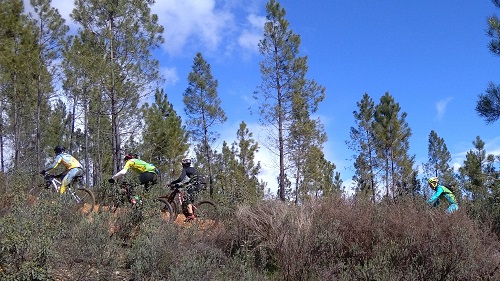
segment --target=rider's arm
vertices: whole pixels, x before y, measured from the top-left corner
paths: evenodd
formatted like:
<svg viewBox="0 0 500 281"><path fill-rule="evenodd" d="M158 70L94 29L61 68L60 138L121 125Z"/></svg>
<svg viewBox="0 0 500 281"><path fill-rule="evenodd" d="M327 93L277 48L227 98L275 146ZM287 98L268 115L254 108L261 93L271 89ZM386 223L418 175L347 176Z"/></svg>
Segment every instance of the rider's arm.
<svg viewBox="0 0 500 281"><path fill-rule="evenodd" d="M48 172L49 171L56 168L62 160L62 157L60 153L59 156L58 154L54 160L54 162L45 168L44 171Z"/></svg>
<svg viewBox="0 0 500 281"><path fill-rule="evenodd" d="M113 180L116 180L124 176L127 172L130 167L133 163L134 162L130 160L128 161L127 161L123 169L117 173L113 176L112 177Z"/></svg>
<svg viewBox="0 0 500 281"><path fill-rule="evenodd" d="M439 197L443 192L443 190L441 186L439 184L436 189L436 191L432 197L426 202L428 203L432 203L438 199Z"/></svg>
<svg viewBox="0 0 500 281"><path fill-rule="evenodd" d="M182 181L186 176L186 169L184 168L181 173L181 174L178 179L175 180L170 183L172 186L172 184L176 184L182 182Z"/></svg>

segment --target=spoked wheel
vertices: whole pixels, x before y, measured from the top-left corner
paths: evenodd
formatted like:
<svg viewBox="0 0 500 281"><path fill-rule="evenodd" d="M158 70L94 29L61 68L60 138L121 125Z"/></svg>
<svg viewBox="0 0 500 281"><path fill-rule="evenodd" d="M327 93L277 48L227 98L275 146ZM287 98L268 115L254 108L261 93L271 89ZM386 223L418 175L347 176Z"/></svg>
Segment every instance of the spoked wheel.
<svg viewBox="0 0 500 281"><path fill-rule="evenodd" d="M161 219L166 222L170 223L174 221L175 220L177 216L176 212L174 212L172 207L171 205L166 199L162 198L158 198L157 201L159 205Z"/></svg>
<svg viewBox="0 0 500 281"><path fill-rule="evenodd" d="M85 215L89 215L93 210L95 205L95 199L94 195L90 189L86 188L79 188L75 190L74 191L74 195L73 199L75 203L75 209L79 211Z"/></svg>
<svg viewBox="0 0 500 281"><path fill-rule="evenodd" d="M31 204L32 204L39 199L40 196L42 196L42 193L45 188L45 185L41 184L34 187L28 191L28 203Z"/></svg>
<svg viewBox="0 0 500 281"><path fill-rule="evenodd" d="M201 201L193 206L194 210L195 218L193 222L195 224L201 229L208 230L212 229L216 227L218 223L218 219L217 208L216 204L211 201Z"/></svg>

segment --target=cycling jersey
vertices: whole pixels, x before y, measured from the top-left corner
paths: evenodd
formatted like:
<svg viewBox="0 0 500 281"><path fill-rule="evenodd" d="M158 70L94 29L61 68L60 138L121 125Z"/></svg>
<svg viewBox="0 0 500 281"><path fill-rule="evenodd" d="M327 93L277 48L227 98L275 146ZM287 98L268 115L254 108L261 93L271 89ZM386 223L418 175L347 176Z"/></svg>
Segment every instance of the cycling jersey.
<svg viewBox="0 0 500 281"><path fill-rule="evenodd" d="M435 206L439 203L439 199L446 199L449 201L450 205L448 209L448 212L452 212L458 210L458 207L456 199L454 195L449 189L444 186L440 185L438 185L434 194L427 202L430 204L434 203Z"/></svg>
<svg viewBox="0 0 500 281"><path fill-rule="evenodd" d="M145 176L145 174L150 173L154 175L158 175L158 171L154 165L138 159L131 159L126 162L126 163L123 169L117 173L112 177L112 179L117 180L117 179L122 177L126 174L129 169L141 175ZM156 181L156 177L152 177L142 180L141 179L141 183L146 183L142 181L145 181L150 182L148 181L154 182Z"/></svg>
<svg viewBox="0 0 500 281"><path fill-rule="evenodd" d="M60 163L66 168L65 175L62 181L60 191L60 195L64 193L68 185L72 183L73 179L79 176L83 175L82 165L80 164L78 160L68 153L63 152L58 154L55 159L53 163L46 168L45 171L49 171L56 168Z"/></svg>
<svg viewBox="0 0 500 281"><path fill-rule="evenodd" d="M82 166L76 158L75 158L71 155L67 153L64 152L57 155L53 163L44 170L48 171L56 168L59 164L63 164L67 171L73 168L81 168Z"/></svg>
<svg viewBox="0 0 500 281"><path fill-rule="evenodd" d="M156 173L156 167L152 164L146 162L142 160L136 159L131 159L126 162L124 169L126 171L129 169L137 173L141 173L146 172Z"/></svg>

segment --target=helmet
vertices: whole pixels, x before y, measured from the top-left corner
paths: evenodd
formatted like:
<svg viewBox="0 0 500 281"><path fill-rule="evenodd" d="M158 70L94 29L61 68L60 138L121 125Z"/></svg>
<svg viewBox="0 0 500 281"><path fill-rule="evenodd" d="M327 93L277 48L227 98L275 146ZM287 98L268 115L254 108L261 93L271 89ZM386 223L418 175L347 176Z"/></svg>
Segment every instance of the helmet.
<svg viewBox="0 0 500 281"><path fill-rule="evenodd" d="M181 162L183 166L190 166L191 164L191 158L183 158Z"/></svg>
<svg viewBox="0 0 500 281"><path fill-rule="evenodd" d="M436 188L439 182L439 179L436 177L432 177L428 179L428 183L432 188Z"/></svg>
<svg viewBox="0 0 500 281"><path fill-rule="evenodd" d="M137 158L137 154L131 153L126 153L124 157L124 161L127 161L128 160Z"/></svg>
<svg viewBox="0 0 500 281"><path fill-rule="evenodd" d="M59 154L65 151L66 150L64 146L58 145L54 148L54 152L57 154Z"/></svg>

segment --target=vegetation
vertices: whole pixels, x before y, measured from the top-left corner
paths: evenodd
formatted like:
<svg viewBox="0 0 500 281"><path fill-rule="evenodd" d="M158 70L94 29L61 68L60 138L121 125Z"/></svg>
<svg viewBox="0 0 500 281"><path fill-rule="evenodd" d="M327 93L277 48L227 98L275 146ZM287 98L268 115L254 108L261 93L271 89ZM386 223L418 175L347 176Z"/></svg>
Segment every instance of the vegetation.
<svg viewBox="0 0 500 281"><path fill-rule="evenodd" d="M292 31L284 9L277 0L269 0L263 37L260 41L262 83L255 93L262 125L269 130L269 142L258 143L245 121L241 120L234 143L223 142L219 152L213 143L220 138L217 128L227 120L210 66L201 53L196 54L183 97L186 120L182 120L159 84L162 80L153 52L163 41L158 16L150 13L151 0L123 1L77 0L71 16L78 28L70 35L64 21L48 0L31 0L32 13L27 13L21 0L0 1L0 280L167 280L196 279L223 280L500 280L500 274L500 155L488 153L482 137L476 136L461 168L453 170L445 140L435 131L429 132L428 161L419 168L414 155L409 155L411 127L406 121L407 114L388 91L377 100L365 93L353 113L354 124L347 144L353 152L355 194L349 198L342 194L343 183L335 165L325 158L323 146L327 139L321 120L314 115L325 96L326 89L307 76L307 57L300 55L300 36ZM66 146L85 166L85 180L94 190L98 203L102 203L109 187L105 180L122 167L122 153L132 151L161 170L162 180L149 194L140 194L145 203L143 209L126 208L115 214L96 212L89 217L67 212L59 201L31 200L28 189L42 179L36 174L52 156L52 148L58 144ZM164 192L164 182L180 174L179 159L195 152L195 166L208 178L209 190L202 193L219 205L221 223L215 233L177 224L167 224L157 218L151 198ZM437 175L444 184L456 184L460 210L452 215L445 214L441 207L432 209L424 203L429 196L426 179ZM259 179L261 165L255 157L261 146L266 145L277 158L278 184L277 201L265 197L266 182ZM491 83L486 95L481 95L475 110L490 124L500 117L498 87ZM489 19L490 51L499 55L499 22L494 16Z"/></svg>
<svg viewBox="0 0 500 281"><path fill-rule="evenodd" d="M0 280L186 280L348 280L498 280L500 276L500 240L486 226L468 216L465 208L449 216L441 209L429 209L422 200L407 199L392 203L388 202L376 204L364 199L349 199L334 195L297 206L293 204L280 201L261 201L255 204L239 204L232 216L223 216L217 230L201 230L190 224L166 224L150 214L147 200L144 209L125 208L114 214L103 212L86 217L66 211L59 203L37 201L28 205L24 189L16 188L0 198ZM10 178L11 186L23 185L19 179Z"/></svg>

